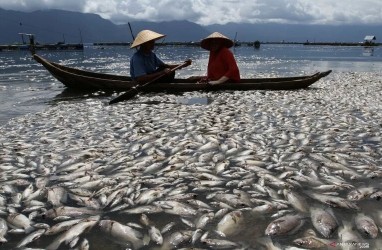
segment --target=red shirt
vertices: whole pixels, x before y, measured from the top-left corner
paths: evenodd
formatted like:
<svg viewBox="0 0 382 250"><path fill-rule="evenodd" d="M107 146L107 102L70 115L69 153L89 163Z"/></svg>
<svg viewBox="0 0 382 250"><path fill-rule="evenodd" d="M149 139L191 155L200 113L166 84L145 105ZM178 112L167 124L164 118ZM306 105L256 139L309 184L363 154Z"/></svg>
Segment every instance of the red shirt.
<svg viewBox="0 0 382 250"><path fill-rule="evenodd" d="M210 51L208 66L207 76L209 80L217 80L224 76L228 77L231 81L236 82L240 82L240 75L238 67L235 59L232 52L227 48L223 47L217 52Z"/></svg>

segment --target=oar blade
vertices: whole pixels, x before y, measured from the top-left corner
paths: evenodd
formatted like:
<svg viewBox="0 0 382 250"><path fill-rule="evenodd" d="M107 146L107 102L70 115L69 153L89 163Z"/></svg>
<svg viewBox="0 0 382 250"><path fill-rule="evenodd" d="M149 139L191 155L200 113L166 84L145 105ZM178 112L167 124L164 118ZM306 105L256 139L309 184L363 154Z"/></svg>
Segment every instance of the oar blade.
<svg viewBox="0 0 382 250"><path fill-rule="evenodd" d="M136 96L138 93L138 92L137 88L132 88L132 89L117 97L113 99L109 102L109 105L117 103L123 101L129 100Z"/></svg>

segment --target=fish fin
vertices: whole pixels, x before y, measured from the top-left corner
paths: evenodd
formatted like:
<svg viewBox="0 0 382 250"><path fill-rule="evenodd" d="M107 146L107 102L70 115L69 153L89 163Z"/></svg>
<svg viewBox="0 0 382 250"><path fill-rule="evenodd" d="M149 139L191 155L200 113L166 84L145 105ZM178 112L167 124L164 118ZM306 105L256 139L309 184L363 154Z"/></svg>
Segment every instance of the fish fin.
<svg viewBox="0 0 382 250"><path fill-rule="evenodd" d="M7 242L7 239L3 238L5 237L0 237L0 243L4 243Z"/></svg>

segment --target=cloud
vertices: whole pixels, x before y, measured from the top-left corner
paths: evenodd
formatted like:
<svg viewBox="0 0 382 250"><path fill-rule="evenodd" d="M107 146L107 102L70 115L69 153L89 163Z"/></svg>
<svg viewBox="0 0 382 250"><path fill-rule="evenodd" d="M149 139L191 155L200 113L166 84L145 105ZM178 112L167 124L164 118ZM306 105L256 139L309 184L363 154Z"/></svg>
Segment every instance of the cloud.
<svg viewBox="0 0 382 250"><path fill-rule="evenodd" d="M262 23L270 22L289 23L334 24L350 24L355 23L382 24L382 2L379 0L365 0L361 1L345 0L317 0L313 1L305 0L222 0L218 1L214 0L141 0L139 1L133 0L20 0L0 0L0 8L26 11L31 11L45 9L59 9L97 14L116 23L124 23L135 20L158 21L181 20L187 20L204 25L217 23L224 24L229 22Z"/></svg>
<svg viewBox="0 0 382 250"><path fill-rule="evenodd" d="M78 11L83 12L83 7L87 4L88 0L14 0L10 1L6 0L0 0L0 7L6 9L25 11L30 11L50 9L58 9L74 11Z"/></svg>

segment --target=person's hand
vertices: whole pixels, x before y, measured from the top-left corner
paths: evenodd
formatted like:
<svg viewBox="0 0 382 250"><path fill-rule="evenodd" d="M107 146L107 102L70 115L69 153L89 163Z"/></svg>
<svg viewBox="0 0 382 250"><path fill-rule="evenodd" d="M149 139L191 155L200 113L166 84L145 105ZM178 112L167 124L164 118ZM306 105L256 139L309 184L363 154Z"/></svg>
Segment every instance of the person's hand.
<svg viewBox="0 0 382 250"><path fill-rule="evenodd" d="M185 63L186 63L184 67L186 67L190 65L191 65L192 61L191 59L187 59L186 61L185 59Z"/></svg>
<svg viewBox="0 0 382 250"><path fill-rule="evenodd" d="M221 83L218 81L208 81L208 84L212 85L216 85Z"/></svg>
<svg viewBox="0 0 382 250"><path fill-rule="evenodd" d="M165 74L169 74L171 71L171 69L169 68L164 68L163 73Z"/></svg>
<svg viewBox="0 0 382 250"><path fill-rule="evenodd" d="M185 64L180 68L182 68L186 67L190 65L191 65L192 61L191 59L188 59L184 61Z"/></svg>

